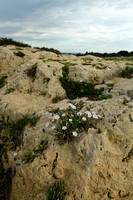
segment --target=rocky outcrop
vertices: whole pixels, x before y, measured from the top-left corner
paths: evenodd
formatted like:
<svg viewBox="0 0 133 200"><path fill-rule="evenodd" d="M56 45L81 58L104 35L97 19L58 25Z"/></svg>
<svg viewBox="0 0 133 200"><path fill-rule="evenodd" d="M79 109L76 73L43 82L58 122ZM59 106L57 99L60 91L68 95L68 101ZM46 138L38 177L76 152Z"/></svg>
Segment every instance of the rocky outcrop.
<svg viewBox="0 0 133 200"><path fill-rule="evenodd" d="M15 120L28 113L39 115L40 118L35 127L26 126L23 133L23 143L14 151L7 150L7 157L2 156L5 169L11 167L13 175L10 193L10 200L46 200L48 187L58 179L63 179L66 186L66 199L69 200L93 200L109 199L113 198L117 200L132 200L133 194L133 101L133 78L128 79L121 77L121 71L126 64L126 61L121 62L106 61L93 56L78 57L71 55L58 55L44 51L40 52L30 48L24 48L21 50L25 55L22 59L12 53L16 51L13 46L1 47L0 54L1 69L0 73L8 75L5 86L0 89L0 106L1 114L3 114L11 120ZM112 99L105 99L101 101L90 100L85 97L71 101L72 102L78 102L82 100L88 108L93 108L102 118L98 121L97 126L88 128L88 131L84 131L73 140L62 145L55 139L55 133L44 125L49 121L49 110L62 107L66 109L69 105L70 101L67 97L65 91L62 87L59 78L62 74L62 68L67 61L70 64L68 77L77 81L93 82L99 84L95 87L99 88L103 87L107 93L112 95ZM48 139L48 148L44 150L42 154L34 159L32 163L24 163L22 159L25 152L32 149L37 145L39 141L46 138ZM35 64L37 65L35 77L27 76L27 71L32 68ZM55 104L51 101L57 94L61 96L61 100Z"/></svg>

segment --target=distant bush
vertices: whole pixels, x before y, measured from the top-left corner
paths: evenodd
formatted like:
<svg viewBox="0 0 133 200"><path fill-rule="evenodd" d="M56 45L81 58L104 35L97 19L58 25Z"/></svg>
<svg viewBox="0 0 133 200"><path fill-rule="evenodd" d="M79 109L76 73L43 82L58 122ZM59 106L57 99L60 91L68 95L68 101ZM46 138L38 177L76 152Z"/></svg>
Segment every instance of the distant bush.
<svg viewBox="0 0 133 200"><path fill-rule="evenodd" d="M0 38L0 46L12 45L20 47L32 47L30 45L20 42L14 41L13 39L9 38Z"/></svg>
<svg viewBox="0 0 133 200"><path fill-rule="evenodd" d="M41 47L43 48L36 47L35 48L39 50L37 51L45 51L43 50L55 53L59 55L62 53L58 50L53 48Z"/></svg>
<svg viewBox="0 0 133 200"><path fill-rule="evenodd" d="M133 77L133 67L130 67L128 66L123 69L122 70L122 77L126 77L129 78Z"/></svg>
<svg viewBox="0 0 133 200"><path fill-rule="evenodd" d="M23 58L25 55L23 52L19 51L18 52L14 52L15 55Z"/></svg>
<svg viewBox="0 0 133 200"><path fill-rule="evenodd" d="M129 52L125 50L121 50L123 51L120 51L116 53L105 53L91 52L86 52L85 54L79 53L76 54L76 56L82 56L91 55L99 57L104 57L102 58L109 57L118 57L125 56L130 57L128 56L133 56L133 51Z"/></svg>

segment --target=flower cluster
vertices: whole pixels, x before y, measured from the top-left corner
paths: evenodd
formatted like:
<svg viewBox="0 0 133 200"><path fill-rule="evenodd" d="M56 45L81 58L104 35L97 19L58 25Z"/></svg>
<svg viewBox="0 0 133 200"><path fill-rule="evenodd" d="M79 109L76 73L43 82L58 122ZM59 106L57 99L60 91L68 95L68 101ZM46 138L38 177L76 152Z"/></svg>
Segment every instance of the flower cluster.
<svg viewBox="0 0 133 200"><path fill-rule="evenodd" d="M50 113L50 121L46 123L45 127L47 128L50 127L53 131L54 129L55 135L56 137L63 142L67 141L65 140L70 140L78 136L80 132L85 131L89 130L87 129L94 126L96 120L97 120L102 117L96 113L97 112L92 109L88 110L84 112L81 110L83 106L84 106L82 102L77 103L79 104L74 104L70 103L68 108L65 111L65 109L61 107L56 110L56 111Z"/></svg>

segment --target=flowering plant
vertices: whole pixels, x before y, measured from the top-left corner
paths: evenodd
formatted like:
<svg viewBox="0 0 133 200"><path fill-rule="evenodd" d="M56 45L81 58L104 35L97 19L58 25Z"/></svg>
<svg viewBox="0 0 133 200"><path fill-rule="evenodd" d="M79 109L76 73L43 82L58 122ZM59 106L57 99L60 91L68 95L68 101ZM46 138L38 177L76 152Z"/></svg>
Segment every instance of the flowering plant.
<svg viewBox="0 0 133 200"><path fill-rule="evenodd" d="M93 109L88 110L84 112L80 109L82 109L84 105L83 102L80 101L79 103L73 103L75 104L70 103L68 108L66 110L62 108L62 107L50 112L50 122L47 122L45 126L48 127L52 126L51 127L51 129L55 132L55 136L59 141L60 139L60 143L64 143L67 141L69 141L78 136L81 132L86 131L91 127L94 127L95 122L100 118L102 117L96 113Z"/></svg>

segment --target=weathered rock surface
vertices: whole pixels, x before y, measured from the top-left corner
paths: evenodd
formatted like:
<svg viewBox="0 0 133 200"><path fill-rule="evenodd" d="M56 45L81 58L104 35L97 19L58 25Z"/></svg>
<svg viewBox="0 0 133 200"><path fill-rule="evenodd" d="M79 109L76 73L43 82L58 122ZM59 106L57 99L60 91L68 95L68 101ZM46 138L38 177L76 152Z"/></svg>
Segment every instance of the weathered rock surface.
<svg viewBox="0 0 133 200"><path fill-rule="evenodd" d="M46 51L33 53L34 49L28 48L22 48L26 56L22 58L14 56L13 52L16 51L13 46L1 47L0 54L0 74L8 74L5 86L0 89L0 112L10 117L14 120L27 113L34 113L41 116L35 127L26 126L24 131L23 144L14 151L7 151L8 158L8 162L4 162L3 158L5 168L11 167L14 173L10 194L10 200L46 200L46 192L49 186L58 178L62 178L66 185L66 200L105 200L112 197L116 200L133 200L133 78L129 79L120 77L122 68L124 67L126 62L119 62L107 61L93 56L79 57L71 55L63 55L57 56L56 54L47 52ZM97 128L89 128L88 132L84 132L72 142L61 145L55 140L53 132L45 128L45 124L49 121L49 110L55 108L62 107L67 108L70 100L66 98L66 94L59 81L59 78L62 74L62 70L64 59L71 63L75 63L75 65L69 67L69 77L78 81L82 80L88 82L92 81L99 84L97 87L104 87L107 92L113 96L112 99L97 101L91 101L86 98L81 99L88 107L92 106L102 118L98 123L97 127L100 127L100 134ZM35 147L41 139L48 138L48 147L41 156L35 158L33 162L26 164L22 162L22 157L25 152ZM37 62L37 70L35 80L27 76L26 71L32 67ZM60 95L62 100L54 105L51 100L56 94ZM90 65L83 65L83 57L86 62L91 61ZM14 91L7 93L11 87ZM42 95L45 90L46 96ZM80 98L74 101L79 102ZM99 61L102 65L98 66ZM13 153L17 153L16 157Z"/></svg>

